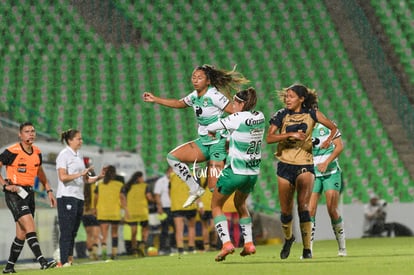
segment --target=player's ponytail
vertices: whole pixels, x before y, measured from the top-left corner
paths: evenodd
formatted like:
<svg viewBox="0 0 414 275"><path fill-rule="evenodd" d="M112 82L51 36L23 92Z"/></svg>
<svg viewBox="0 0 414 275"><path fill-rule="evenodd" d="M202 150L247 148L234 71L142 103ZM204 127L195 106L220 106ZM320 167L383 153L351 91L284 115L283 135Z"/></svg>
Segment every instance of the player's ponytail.
<svg viewBox="0 0 414 275"><path fill-rule="evenodd" d="M253 87L249 87L248 89L240 91L234 96L234 100L240 102L244 102L244 105L242 111L249 111L254 109L256 105L257 101L257 97L255 89Z"/></svg>
<svg viewBox="0 0 414 275"><path fill-rule="evenodd" d="M235 65L231 71L227 71L222 69L218 69L211 65L205 64L204 65L196 67L195 70L200 70L204 71L207 77L210 81L211 85L215 87L228 98L231 99L232 95L232 91L240 91L242 85L249 83L250 81L246 78L239 72L236 71L236 67Z"/></svg>

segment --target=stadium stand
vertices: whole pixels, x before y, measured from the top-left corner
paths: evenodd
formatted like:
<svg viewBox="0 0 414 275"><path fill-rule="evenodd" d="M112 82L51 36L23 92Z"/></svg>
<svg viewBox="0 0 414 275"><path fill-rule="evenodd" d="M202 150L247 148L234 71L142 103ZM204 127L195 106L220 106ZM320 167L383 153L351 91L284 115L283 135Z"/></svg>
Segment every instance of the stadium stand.
<svg viewBox="0 0 414 275"><path fill-rule="evenodd" d="M230 69L235 66L248 77L262 96L258 106L268 118L283 105L278 100L275 91L296 82L300 82L316 89L320 97L320 108L340 125L346 148L341 161L347 186L344 195L344 203L367 202L371 191L390 201L411 201L414 197L414 183L399 158L360 82L324 5L322 0L300 1L232 1L223 3L179 0L167 3L129 0L113 1L113 6L140 34L140 44L127 43L116 45L107 42L85 22L76 9L68 1L31 1L14 3L2 0L0 30L6 43L0 46L1 56L0 96L7 104L8 113L16 121L34 119L38 128L53 135L69 127L80 128L87 139L105 147L128 150L138 150L151 171L163 171L165 164L165 155L175 146L195 137L195 123L190 110L174 110L142 102L141 96L144 91L152 91L159 96L180 98L191 91L190 74L194 66L207 63ZM410 5L409 1L382 1L371 1L387 28L387 34L396 41L395 47L408 71L412 68L412 55L406 55L413 48L412 29L412 15L400 4ZM275 209L277 192L273 158L274 146L265 146L261 178L254 196L255 207L262 209ZM94 16L104 21L104 15L98 10ZM114 24L113 34L119 31Z"/></svg>

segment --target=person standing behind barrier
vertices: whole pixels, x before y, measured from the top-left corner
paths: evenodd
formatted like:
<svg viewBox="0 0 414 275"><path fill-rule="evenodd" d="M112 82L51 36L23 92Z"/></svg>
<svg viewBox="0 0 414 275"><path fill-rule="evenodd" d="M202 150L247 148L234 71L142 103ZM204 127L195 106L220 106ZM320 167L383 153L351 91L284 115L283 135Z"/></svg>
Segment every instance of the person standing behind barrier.
<svg viewBox="0 0 414 275"><path fill-rule="evenodd" d="M212 210L216 231L223 245L219 254L215 257L215 261L221 261L225 260L226 256L233 253L235 248L231 241L229 232L227 219L222 209L224 204L229 197L234 193L234 203L240 218L239 222L244 239L244 245L243 249L240 253L241 257L256 253L256 249L253 242L252 229L252 219L248 210L246 202L249 195L253 190L258 178L260 172L261 154L261 150L265 127L265 119L262 112L254 110L257 101L257 97L255 89L251 88L237 92L233 99L233 105L234 113L226 118L211 124L207 127L207 131L214 136L215 132L222 129L228 130L230 134L229 147L229 151L226 161L226 165L218 181L213 193L212 204Z"/></svg>
<svg viewBox="0 0 414 275"><path fill-rule="evenodd" d="M167 99L154 96L152 93L146 92L143 96L145 102L152 102L173 108L180 108L193 107L198 123L198 132L199 138L179 146L167 154L167 161L174 171L188 186L190 190L190 195L183 205L184 207L188 207L204 194L205 190L198 185L189 168L187 163L191 163L209 161L208 185L210 189L214 188L218 176L224 165L224 160L226 156L226 151L225 147L226 139L222 137L220 132L213 138L207 135L206 127L210 124L217 121L222 117L224 112L231 113L232 109L229 103L230 91L237 90L242 85L249 82L248 80L234 70L228 71L217 69L210 65L197 66L192 74L191 80L195 90L184 98L180 99Z"/></svg>
<svg viewBox="0 0 414 275"><path fill-rule="evenodd" d="M79 228L82 219L84 204L84 185L95 183L98 179L103 177L103 172L98 176L89 178L88 174L94 167L86 168L82 154L80 150L83 142L80 130L70 129L61 133L61 142L67 146L58 154L56 161L56 166L58 178L57 203L58 209L58 218L60 233L59 243L60 253L60 261L59 266L70 266L73 262L73 253L75 238Z"/></svg>
<svg viewBox="0 0 414 275"><path fill-rule="evenodd" d="M198 211L202 228L202 232L203 246L204 252L210 251L210 246L216 247L217 243L216 232L215 234L214 224L211 207L212 193L208 188L207 179L203 174L198 172L203 169L198 167L194 170L196 170L196 176L199 180L201 186L205 189L205 193L202 197L198 199L197 203Z"/></svg>
<svg viewBox="0 0 414 275"><path fill-rule="evenodd" d="M185 196L188 192L188 186L184 184L182 180L173 172L170 177L170 182L171 190L170 188L171 204L171 213L174 221L175 231L175 237L178 254L181 255L186 254L184 244L184 229L187 224L187 231L188 243L187 250L191 253L195 253L195 236L196 216L197 212L195 203L186 208L183 207L183 203L185 199Z"/></svg>
<svg viewBox="0 0 414 275"><path fill-rule="evenodd" d="M339 208L340 195L343 189L342 174L340 166L339 167L338 157L343 150L343 145L340 131L338 130L328 148L324 149L320 147L328 136L330 136L330 130L319 123L317 123L313 130L312 136L313 138L313 152L315 172L316 177L309 205L309 209L311 217L312 227L311 250L313 251L313 244L316 227L316 213L319 199L323 191L325 193L326 201L326 205L331 221L332 228L338 244L338 256L346 256L347 254L346 250L344 224Z"/></svg>
<svg viewBox="0 0 414 275"><path fill-rule="evenodd" d="M87 237L86 244L90 260L98 260L98 251L100 240L100 227L95 214L94 207L94 199L95 195L94 191L97 185L94 184L90 184L85 186L84 191L84 210L82 220L86 233Z"/></svg>
<svg viewBox="0 0 414 275"><path fill-rule="evenodd" d="M48 262L42 254L36 232L34 217L35 209L35 201L33 188L36 176L43 185L49 198L51 207L56 207L56 201L45 174L42 165L42 157L40 149L33 144L36 137L36 132L32 122L25 122L20 125L19 130L19 142L7 148L0 156L0 168L6 165L6 179L4 179L0 173L0 182L2 185L2 189L5 194L5 200L8 207L13 215L16 227L16 235L10 249L9 257L6 265L3 271L4 274L11 273L16 273L14 269L15 264L23 248L26 239L30 248L43 269L51 268L57 265L54 260Z"/></svg>
<svg viewBox="0 0 414 275"><path fill-rule="evenodd" d="M158 179L155 183L153 192L155 201L157 206L157 212L160 219L161 225L160 242L159 251L158 255L164 255L172 253L171 249L175 247L175 237L171 238L169 232L171 227L175 227L171 213L170 185L170 177L171 173L173 173L172 169L169 165L164 175Z"/></svg>
<svg viewBox="0 0 414 275"><path fill-rule="evenodd" d="M109 227L111 230L111 236L112 244L111 259L115 259L118 251L118 229L121 219L121 191L123 184L121 181L117 180L116 169L112 164L104 168L105 173L103 180L99 181L95 190L95 202L94 202L98 223L99 221L102 236L101 249L102 259L107 260L107 242Z"/></svg>
<svg viewBox="0 0 414 275"><path fill-rule="evenodd" d="M148 247L147 242L149 234L149 202L154 201L150 187L144 180L142 171L139 171L134 173L125 185L121 188L121 204L125 211L125 217L124 221L131 227L131 250L134 255L145 256L145 249ZM140 224L141 230L140 245L137 246L137 235L138 223Z"/></svg>
<svg viewBox="0 0 414 275"><path fill-rule="evenodd" d="M285 103L285 108L280 109L271 119L266 140L268 144L278 143L277 150L274 156L279 160L277 167L278 188L281 211L281 218L282 228L285 238L285 242L280 253L280 258L285 260L289 256L291 247L295 240L292 230L292 217L295 189L297 192L297 206L303 245L302 259L312 258L311 247L311 219L309 211L309 203L314 181L314 168L312 150L312 131L316 123L319 122L327 127L332 132L321 145L321 148L327 148L332 141L337 131L337 127L318 110L314 108L317 103L317 96L316 92L300 84L295 84L279 92L280 99Z"/></svg>

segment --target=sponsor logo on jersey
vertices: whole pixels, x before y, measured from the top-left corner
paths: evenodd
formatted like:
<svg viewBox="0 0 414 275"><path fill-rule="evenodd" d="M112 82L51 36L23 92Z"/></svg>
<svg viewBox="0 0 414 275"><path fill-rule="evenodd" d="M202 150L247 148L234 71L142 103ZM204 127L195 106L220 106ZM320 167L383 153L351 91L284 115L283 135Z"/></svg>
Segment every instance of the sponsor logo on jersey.
<svg viewBox="0 0 414 275"><path fill-rule="evenodd" d="M249 118L245 120L245 124L248 126L257 125L263 123L264 123L264 118L260 119L256 119L258 120L251 118Z"/></svg>

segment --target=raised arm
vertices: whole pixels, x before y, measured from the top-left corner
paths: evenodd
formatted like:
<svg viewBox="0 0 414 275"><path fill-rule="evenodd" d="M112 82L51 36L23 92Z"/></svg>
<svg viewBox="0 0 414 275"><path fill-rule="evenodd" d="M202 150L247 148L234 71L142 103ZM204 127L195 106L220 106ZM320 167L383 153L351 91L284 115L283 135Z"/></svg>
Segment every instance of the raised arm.
<svg viewBox="0 0 414 275"><path fill-rule="evenodd" d="M165 106L173 108L184 108L188 107L183 100L174 99L170 99L158 97L149 92L145 92L143 95L143 100L146 102L150 102L159 104Z"/></svg>

